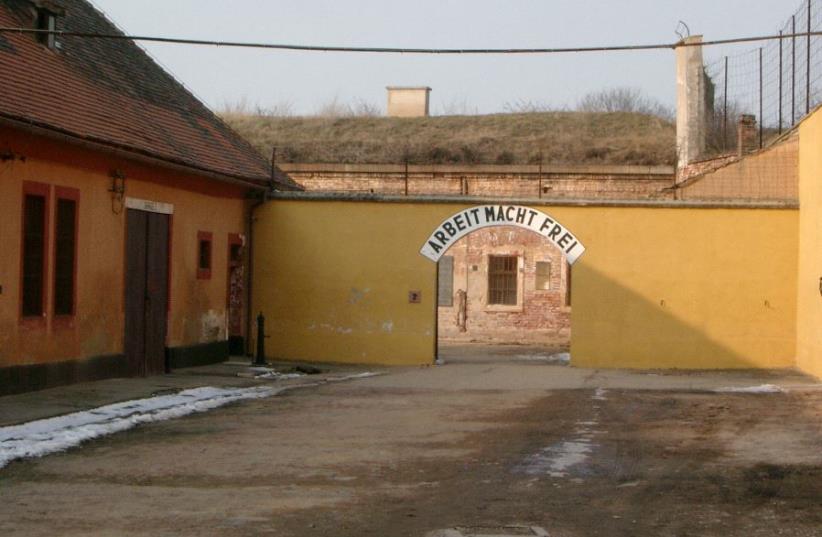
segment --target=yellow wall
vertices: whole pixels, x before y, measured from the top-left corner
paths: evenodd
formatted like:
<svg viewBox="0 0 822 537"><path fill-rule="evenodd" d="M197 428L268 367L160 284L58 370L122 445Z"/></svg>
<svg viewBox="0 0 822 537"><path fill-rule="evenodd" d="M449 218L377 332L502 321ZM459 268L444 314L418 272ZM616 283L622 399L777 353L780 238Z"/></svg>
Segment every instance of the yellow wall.
<svg viewBox="0 0 822 537"><path fill-rule="evenodd" d="M572 358L574 365L589 367L677 368L773 368L794 366L797 242L797 214L795 210L596 208L576 210L564 223L582 239L588 250L573 269Z"/></svg>
<svg viewBox="0 0 822 537"><path fill-rule="evenodd" d="M171 306L167 345L174 347L225 339L224 320L226 306L228 233L244 233L245 220L243 194L233 187L207 187L209 182L196 177L141 165L37 138L16 131L0 129L0 149L11 149L18 157L0 164L0 300L0 366L25 365L123 353L125 222L125 213L115 214L112 210L109 171L118 168L126 174L126 196L173 204L175 212L172 221ZM19 314L22 181L31 181L79 189L78 277L77 316L71 325L56 324L49 313L41 323L20 323ZM212 279L196 280L197 231L212 231L214 236ZM53 233L49 247L49 267L47 275L49 306L53 295ZM51 211L53 224L54 192L52 187ZM222 322L221 334L214 330L214 325Z"/></svg>
<svg viewBox="0 0 822 537"><path fill-rule="evenodd" d="M301 201L297 202L271 202L257 209L254 231L254 270L253 312L261 311L266 315L267 354L278 358L313 361L402 364L432 363L435 344L436 265L417 253L423 241L438 222L436 214L446 215L440 208L421 205ZM408 291L422 291L421 304L409 304Z"/></svg>
<svg viewBox="0 0 822 537"><path fill-rule="evenodd" d="M797 340L797 364L800 369L822 378L822 296L820 296L820 277L822 277L822 113L816 112L800 125L799 176L800 215L799 220L799 246Z"/></svg>
<svg viewBox="0 0 822 537"><path fill-rule="evenodd" d="M709 368L784 367L794 365L796 304L797 218L796 210L563 207L540 207L570 228L588 248L573 270L572 364L589 367L654 367ZM292 201L280 200L260 207L255 228L255 310L267 316L269 356L300 360L400 364L426 364L434 359L435 266L417 252L438 223L468 205L462 204ZM421 305L408 304L407 292L415 289L423 292Z"/></svg>

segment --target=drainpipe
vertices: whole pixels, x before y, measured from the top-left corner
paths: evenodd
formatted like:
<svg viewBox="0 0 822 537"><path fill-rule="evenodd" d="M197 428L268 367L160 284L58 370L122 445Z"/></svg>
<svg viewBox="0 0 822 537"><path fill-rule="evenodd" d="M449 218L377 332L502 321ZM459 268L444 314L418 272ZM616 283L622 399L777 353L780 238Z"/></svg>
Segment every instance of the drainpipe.
<svg viewBox="0 0 822 537"><path fill-rule="evenodd" d="M268 200L268 192L264 192L262 199L256 201L249 207L248 216L248 227L247 268L248 272L247 276L246 297L246 356L253 356L253 348L251 344L252 336L252 315L253 267L253 245L255 213L256 209L265 204Z"/></svg>
<svg viewBox="0 0 822 537"><path fill-rule="evenodd" d="M277 147L273 146L270 164L270 169L269 188L262 195L262 199L256 201L249 207L248 218L248 244L247 253L248 259L247 266L248 270L246 296L246 356L254 356L254 349L251 345L252 327L252 320L253 316L252 311L253 273L253 245L255 213L256 209L265 204L268 200L268 193L275 191L276 179L276 167Z"/></svg>

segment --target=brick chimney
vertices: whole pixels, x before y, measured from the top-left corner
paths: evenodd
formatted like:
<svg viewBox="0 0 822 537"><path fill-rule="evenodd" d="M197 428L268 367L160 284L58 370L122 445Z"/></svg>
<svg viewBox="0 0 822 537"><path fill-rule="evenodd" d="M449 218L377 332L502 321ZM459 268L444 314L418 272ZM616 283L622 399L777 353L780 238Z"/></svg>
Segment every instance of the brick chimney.
<svg viewBox="0 0 822 537"><path fill-rule="evenodd" d="M740 157L753 152L759 148L757 126L757 120L755 115L742 114L739 119L737 128L738 154Z"/></svg>

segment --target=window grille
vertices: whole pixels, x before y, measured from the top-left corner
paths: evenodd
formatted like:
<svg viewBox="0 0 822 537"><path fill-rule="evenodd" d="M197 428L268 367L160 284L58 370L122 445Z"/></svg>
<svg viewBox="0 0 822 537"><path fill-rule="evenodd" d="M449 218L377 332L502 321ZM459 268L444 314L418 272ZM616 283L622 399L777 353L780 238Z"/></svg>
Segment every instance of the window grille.
<svg viewBox="0 0 822 537"><path fill-rule="evenodd" d="M518 256L489 256L488 283L488 304L493 305L517 305L518 260Z"/></svg>

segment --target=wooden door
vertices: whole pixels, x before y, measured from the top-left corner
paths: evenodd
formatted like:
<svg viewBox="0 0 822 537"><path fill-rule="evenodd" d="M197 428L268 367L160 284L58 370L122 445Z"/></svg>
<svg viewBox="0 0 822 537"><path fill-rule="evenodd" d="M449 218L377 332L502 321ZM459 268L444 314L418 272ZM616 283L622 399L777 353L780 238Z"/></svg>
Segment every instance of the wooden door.
<svg viewBox="0 0 822 537"><path fill-rule="evenodd" d="M165 353L168 297L169 215L129 209L127 213L125 317L125 352L132 374L143 376L163 373L165 369Z"/></svg>

